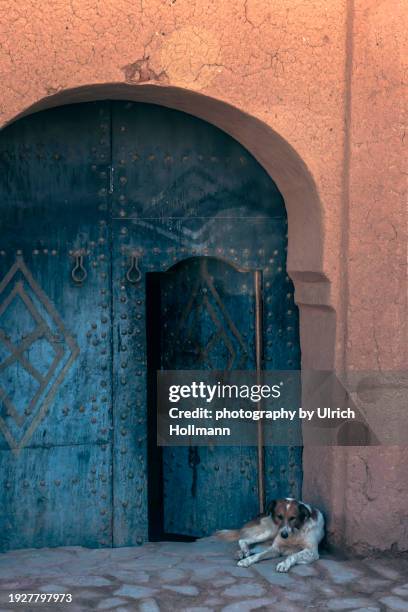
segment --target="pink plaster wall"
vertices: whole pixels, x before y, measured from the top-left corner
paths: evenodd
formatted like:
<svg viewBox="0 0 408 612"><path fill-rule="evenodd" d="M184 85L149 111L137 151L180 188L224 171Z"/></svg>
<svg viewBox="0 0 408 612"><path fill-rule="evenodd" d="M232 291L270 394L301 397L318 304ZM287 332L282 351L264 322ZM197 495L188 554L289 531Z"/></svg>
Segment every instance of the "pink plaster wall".
<svg viewBox="0 0 408 612"><path fill-rule="evenodd" d="M348 219L348 300L346 362L349 369L382 371L407 369L408 362L407 311L407 239L408 206L406 197L407 159L406 139L407 97L407 51L406 47L407 7L403 1L355 0L353 32L353 61L351 81L350 188ZM407 474L408 448L390 447L386 449L356 449L347 454L346 512L350 517L346 524L345 540L363 553L368 547L408 550L408 481Z"/></svg>

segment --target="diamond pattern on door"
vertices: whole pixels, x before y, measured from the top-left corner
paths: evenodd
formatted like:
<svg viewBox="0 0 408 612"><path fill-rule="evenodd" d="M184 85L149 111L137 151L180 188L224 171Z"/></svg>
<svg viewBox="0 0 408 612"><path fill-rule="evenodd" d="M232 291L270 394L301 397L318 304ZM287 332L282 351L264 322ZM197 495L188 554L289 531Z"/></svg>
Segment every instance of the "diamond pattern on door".
<svg viewBox="0 0 408 612"><path fill-rule="evenodd" d="M28 443L35 430L46 414L51 401L79 352L79 348L74 338L66 329L61 319L50 301L33 277L21 257L17 256L16 261L0 284L0 348L0 427L11 449L17 452ZM5 391L12 388L12 393Z"/></svg>
<svg viewBox="0 0 408 612"><path fill-rule="evenodd" d="M187 351L193 347L198 351L196 355L196 365L202 367L216 368L216 361L219 357L220 352L226 355L226 368L229 369L242 367L242 363L245 358L245 344L239 331L234 323L212 278L208 271L207 261L204 257L200 262L199 270L200 274L188 299L186 307L181 316L176 335L179 338L184 338L184 345L180 347L174 346L174 351L181 350ZM200 342L195 336L200 333ZM239 354L244 351L244 356ZM198 321L202 322L198 327Z"/></svg>

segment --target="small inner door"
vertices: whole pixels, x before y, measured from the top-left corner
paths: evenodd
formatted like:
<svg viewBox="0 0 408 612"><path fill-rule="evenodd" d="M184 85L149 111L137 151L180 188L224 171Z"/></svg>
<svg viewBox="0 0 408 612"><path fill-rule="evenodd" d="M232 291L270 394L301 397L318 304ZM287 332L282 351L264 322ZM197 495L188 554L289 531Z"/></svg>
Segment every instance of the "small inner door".
<svg viewBox="0 0 408 612"><path fill-rule="evenodd" d="M148 329L150 352L149 367L154 374L158 370L254 370L256 366L255 311L255 272L236 269L228 263L211 257L197 257L183 261L165 273L151 274L148 291L151 316ZM151 474L150 487L155 500L150 505L152 512L151 522L156 537L202 537L221 527L232 527L243 523L258 513L257 449L253 447L203 446L164 447L160 453L153 443L151 447L151 459L155 467ZM149 409L151 416L156 410L153 392ZM151 376L151 384L155 386L155 376ZM152 426L150 432L157 431Z"/></svg>

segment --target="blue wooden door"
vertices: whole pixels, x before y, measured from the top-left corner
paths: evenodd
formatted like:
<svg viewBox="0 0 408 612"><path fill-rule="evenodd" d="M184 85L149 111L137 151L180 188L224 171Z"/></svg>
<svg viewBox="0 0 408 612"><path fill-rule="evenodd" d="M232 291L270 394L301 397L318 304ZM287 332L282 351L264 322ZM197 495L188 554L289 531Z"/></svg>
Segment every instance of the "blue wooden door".
<svg viewBox="0 0 408 612"><path fill-rule="evenodd" d="M255 451L247 448L237 466L226 450L217 463L200 449L200 469L195 468L196 455L187 449L179 474L186 490L182 501L162 487L171 466L160 458L162 480L149 478L149 469L157 459L147 400L152 370L146 342L150 325L156 325L147 306L146 281L149 272L164 272L176 264L194 257L225 261L223 272L232 279L237 269L262 270L264 281L264 366L270 369L295 369L299 367L298 313L293 300L293 286L286 274L286 215L283 200L272 180L246 150L223 132L189 115L156 106L123 102L98 102L54 109L21 119L0 133L0 207L1 211L0 288L0 548L81 544L91 546L139 544L149 538L149 492L155 491L150 506L158 500L164 509L161 532L201 535L247 517L257 505ZM294 447L266 448L265 455L267 496L298 493L301 485L301 450ZM192 496L192 478L200 473L201 507L214 507L214 500L205 496L216 465L229 476L230 489L243 489L241 468L246 470L243 513L237 515L233 496L222 514L192 518L198 503ZM252 367L252 323L243 317L239 333L248 345L244 368ZM215 355L208 348L199 316L194 336L208 356L207 367L213 367ZM237 368L225 349L217 349L216 361L221 367ZM247 286L246 301L252 302L251 275L236 282ZM182 523L169 526L181 504L185 511ZM202 273L193 266L190 271L199 283ZM218 292L228 301L227 286ZM184 367L184 356L178 355L179 365Z"/></svg>
<svg viewBox="0 0 408 612"><path fill-rule="evenodd" d="M2 549L26 547L82 544L86 546L110 545L112 540L111 379L111 359L110 256L106 180L110 151L110 108L107 102L56 109L27 117L4 130L0 139L0 194L1 222L0 271L0 540Z"/></svg>

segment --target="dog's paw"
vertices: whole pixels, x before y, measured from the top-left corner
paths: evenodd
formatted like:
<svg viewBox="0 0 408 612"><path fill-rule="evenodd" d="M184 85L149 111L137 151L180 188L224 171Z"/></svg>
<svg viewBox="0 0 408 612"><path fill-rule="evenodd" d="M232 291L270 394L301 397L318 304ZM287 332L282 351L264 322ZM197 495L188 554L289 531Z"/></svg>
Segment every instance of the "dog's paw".
<svg viewBox="0 0 408 612"><path fill-rule="evenodd" d="M276 567L276 571L281 573L288 572L290 568L290 565L286 562L288 561L283 561L279 563L278 563Z"/></svg>
<svg viewBox="0 0 408 612"><path fill-rule="evenodd" d="M237 565L240 567L249 567L252 563L249 557L245 557L238 561Z"/></svg>
<svg viewBox="0 0 408 612"><path fill-rule="evenodd" d="M240 549L236 551L234 557L237 560L241 560L247 556L241 549Z"/></svg>

